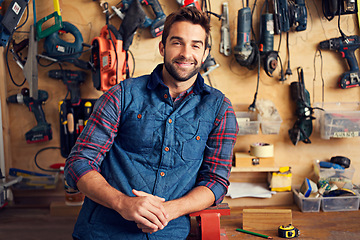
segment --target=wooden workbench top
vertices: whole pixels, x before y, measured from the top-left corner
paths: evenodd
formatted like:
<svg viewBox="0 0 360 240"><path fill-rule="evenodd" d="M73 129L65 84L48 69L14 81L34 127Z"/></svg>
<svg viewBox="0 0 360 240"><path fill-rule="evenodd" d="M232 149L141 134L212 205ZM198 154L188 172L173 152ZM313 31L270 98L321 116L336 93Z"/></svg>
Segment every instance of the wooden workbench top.
<svg viewBox="0 0 360 240"><path fill-rule="evenodd" d="M334 212L302 212L295 206L294 206L288 208L292 209L292 218L293 226L300 230L300 235L297 239L317 239L321 240L330 239L337 240L356 239L360 239L360 211ZM231 208L231 216L221 216L221 225L226 231L228 240L235 239L262 239L262 238L236 231L236 228L242 228L242 214L243 208ZM264 234L273 237L273 239L284 239L279 237L278 238L277 229L270 231L258 231L258 233Z"/></svg>
<svg viewBox="0 0 360 240"><path fill-rule="evenodd" d="M47 208L38 209L28 208L21 208L7 207L0 210L0 233L8 239L31 239L44 240L49 238L62 240L67 239L71 239L71 233L76 220L75 216L52 216ZM290 207L276 207L276 209L292 209L292 218L293 226L297 227L300 231L300 235L297 239L342 240L352 239L350 240L360 239L360 211L336 212L330 212L304 213L299 210L295 205ZM225 229L227 234L228 240L237 239L262 239L262 238L235 231L238 228L242 228L242 214L243 208L237 207L232 207L230 216L221 216L221 228ZM277 229L270 231L257 231L260 233L271 236L275 239L282 239L277 236Z"/></svg>

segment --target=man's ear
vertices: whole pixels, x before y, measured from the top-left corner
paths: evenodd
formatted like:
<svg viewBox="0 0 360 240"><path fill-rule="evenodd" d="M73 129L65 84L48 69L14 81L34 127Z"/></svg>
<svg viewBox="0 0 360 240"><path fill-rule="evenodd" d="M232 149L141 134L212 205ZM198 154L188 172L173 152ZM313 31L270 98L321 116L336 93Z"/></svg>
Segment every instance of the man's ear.
<svg viewBox="0 0 360 240"><path fill-rule="evenodd" d="M163 56L164 58L164 48L165 48L163 43L162 42L161 40L159 43L159 51L162 57Z"/></svg>
<svg viewBox="0 0 360 240"><path fill-rule="evenodd" d="M202 63L204 63L206 59L209 54L210 48L209 47L205 50L204 55L202 61Z"/></svg>

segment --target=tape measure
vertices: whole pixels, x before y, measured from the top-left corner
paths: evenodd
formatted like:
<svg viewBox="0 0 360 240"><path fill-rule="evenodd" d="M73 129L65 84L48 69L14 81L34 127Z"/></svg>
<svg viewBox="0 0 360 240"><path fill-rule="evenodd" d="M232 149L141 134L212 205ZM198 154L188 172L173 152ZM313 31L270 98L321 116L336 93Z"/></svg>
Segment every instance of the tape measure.
<svg viewBox="0 0 360 240"><path fill-rule="evenodd" d="M298 237L300 235L300 231L296 228L290 224L286 226L283 225L279 226L278 231L278 233L279 237L284 238L291 238Z"/></svg>

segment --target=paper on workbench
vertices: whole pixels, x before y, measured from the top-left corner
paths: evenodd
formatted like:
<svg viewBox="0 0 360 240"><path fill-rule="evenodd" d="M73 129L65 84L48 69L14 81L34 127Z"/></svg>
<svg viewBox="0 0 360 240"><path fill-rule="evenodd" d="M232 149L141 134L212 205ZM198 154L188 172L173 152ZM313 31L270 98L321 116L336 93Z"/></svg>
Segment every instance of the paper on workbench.
<svg viewBox="0 0 360 240"><path fill-rule="evenodd" d="M268 189L268 185L265 183L247 183L231 182L229 187L228 190L227 196L231 197L232 198L249 197L266 198L271 198L272 194L272 192Z"/></svg>

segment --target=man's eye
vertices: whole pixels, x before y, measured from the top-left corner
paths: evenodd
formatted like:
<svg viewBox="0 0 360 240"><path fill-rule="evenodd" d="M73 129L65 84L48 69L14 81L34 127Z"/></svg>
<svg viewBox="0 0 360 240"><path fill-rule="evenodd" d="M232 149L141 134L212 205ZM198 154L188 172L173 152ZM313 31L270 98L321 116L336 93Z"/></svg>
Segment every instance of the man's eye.
<svg viewBox="0 0 360 240"><path fill-rule="evenodd" d="M194 45L193 47L197 49L200 49L200 45Z"/></svg>

